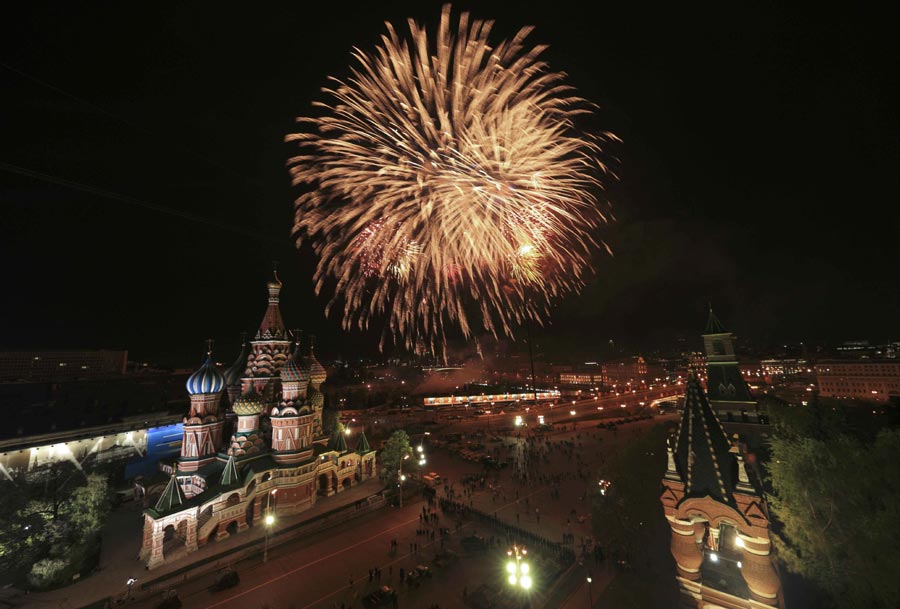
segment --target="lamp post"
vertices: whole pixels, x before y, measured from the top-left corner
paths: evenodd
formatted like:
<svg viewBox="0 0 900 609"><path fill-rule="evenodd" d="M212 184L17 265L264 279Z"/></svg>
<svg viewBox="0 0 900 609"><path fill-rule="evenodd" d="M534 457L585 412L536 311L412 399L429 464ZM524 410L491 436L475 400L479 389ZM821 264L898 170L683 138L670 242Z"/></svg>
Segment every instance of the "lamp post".
<svg viewBox="0 0 900 609"><path fill-rule="evenodd" d="M127 587L126 598L126 599L131 597L131 593L133 585L136 583L137 579L130 576L126 582Z"/></svg>
<svg viewBox="0 0 900 609"><path fill-rule="evenodd" d="M278 489L273 489L270 494L267 509L266 515L264 519L265 529L265 537L264 556L263 563L267 562L269 538L270 530L275 521L275 517L272 513L272 507Z"/></svg>
<svg viewBox="0 0 900 609"><path fill-rule="evenodd" d="M593 605L592 598L592 578L593 577L589 576L586 578L589 588L589 609L592 609Z"/></svg>
<svg viewBox="0 0 900 609"><path fill-rule="evenodd" d="M407 454L400 459L398 469L398 478L399 500L399 507L403 508L402 482L405 481L405 477L402 472L402 465L404 460L408 459L411 455Z"/></svg>
<svg viewBox="0 0 900 609"><path fill-rule="evenodd" d="M513 547L506 552L510 558L506 566L506 570L508 574L508 582L513 586L517 586L526 591L530 589L533 582L530 573L530 565L523 560L527 554L527 550L514 544Z"/></svg>
<svg viewBox="0 0 900 609"><path fill-rule="evenodd" d="M265 523L265 537L264 556L263 563L267 562L268 555L269 535L271 527L274 523L275 519L272 514L267 514L264 521Z"/></svg>

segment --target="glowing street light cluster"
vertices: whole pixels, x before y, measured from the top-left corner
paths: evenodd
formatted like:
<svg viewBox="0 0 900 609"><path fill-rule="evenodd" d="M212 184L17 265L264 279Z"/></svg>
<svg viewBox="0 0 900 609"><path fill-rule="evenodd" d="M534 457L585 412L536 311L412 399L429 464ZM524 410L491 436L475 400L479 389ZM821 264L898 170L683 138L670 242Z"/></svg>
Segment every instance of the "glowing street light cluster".
<svg viewBox="0 0 900 609"><path fill-rule="evenodd" d="M507 563L506 568L508 575L508 582L513 586L518 586L525 590L529 590L533 583L530 574L530 567L528 563L524 562L524 558L528 551L515 545L506 553L511 557L515 557L514 562L512 559Z"/></svg>
<svg viewBox="0 0 900 609"><path fill-rule="evenodd" d="M606 495L612 481L601 479L598 483L601 495Z"/></svg>

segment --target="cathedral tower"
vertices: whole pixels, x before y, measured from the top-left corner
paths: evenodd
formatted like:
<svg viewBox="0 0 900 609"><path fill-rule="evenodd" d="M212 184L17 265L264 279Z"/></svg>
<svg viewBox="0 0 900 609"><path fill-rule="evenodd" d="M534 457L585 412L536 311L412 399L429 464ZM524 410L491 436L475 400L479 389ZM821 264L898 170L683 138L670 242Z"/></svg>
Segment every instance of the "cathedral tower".
<svg viewBox="0 0 900 609"><path fill-rule="evenodd" d="M268 306L259 328L254 338L250 343L251 347L242 379L242 392L247 393L252 386L265 405L275 403L280 393L280 370L289 357L291 341L284 325L279 307L282 284L275 271L272 279L267 283L268 299Z"/></svg>
<svg viewBox="0 0 900 609"><path fill-rule="evenodd" d="M307 398L310 373L300 358L300 330L294 330L295 344L294 353L281 370L282 400L272 410L270 419L272 426L272 450L275 461L280 464L296 463L307 459L312 456L312 447L314 416L314 411Z"/></svg>
<svg viewBox="0 0 900 609"><path fill-rule="evenodd" d="M195 471L204 465L214 460L221 441L224 422L220 408L221 394L225 385L224 376L213 363L211 352L213 343L210 339L207 348L207 355L201 367L187 379L186 388L190 396L190 409L187 417L183 418L183 437L181 453L178 463L178 470L182 472Z"/></svg>

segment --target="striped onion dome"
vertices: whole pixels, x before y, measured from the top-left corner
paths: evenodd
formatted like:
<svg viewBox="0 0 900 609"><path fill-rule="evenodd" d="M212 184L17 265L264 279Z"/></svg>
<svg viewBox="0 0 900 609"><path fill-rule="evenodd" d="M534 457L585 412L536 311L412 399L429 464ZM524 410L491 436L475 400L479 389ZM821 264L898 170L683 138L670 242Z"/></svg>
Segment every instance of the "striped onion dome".
<svg viewBox="0 0 900 609"><path fill-rule="evenodd" d="M211 354L208 354L206 359L201 367L189 377L186 383L186 389L190 395L205 394L215 394L220 392L225 386L225 380L223 374L217 369L212 360Z"/></svg>
<svg viewBox="0 0 900 609"><path fill-rule="evenodd" d="M280 373L281 380L283 383L290 382L295 382L303 384L308 383L310 376L309 371L301 364L297 362L297 358L292 357L287 360Z"/></svg>
<svg viewBox="0 0 900 609"><path fill-rule="evenodd" d="M315 356L313 347L311 344L309 355L302 358L302 362L309 370L310 385L316 389L324 383L327 377L327 373L325 369Z"/></svg>
<svg viewBox="0 0 900 609"><path fill-rule="evenodd" d="M264 407L260 397L251 385L249 391L237 398L232 406L233 412L239 416L258 415L263 411Z"/></svg>
<svg viewBox="0 0 900 609"><path fill-rule="evenodd" d="M317 388L311 387L307 394L307 399L312 407L317 408L323 407L324 403L324 396Z"/></svg>
<svg viewBox="0 0 900 609"><path fill-rule="evenodd" d="M230 387L239 384L246 368L249 351L248 344L244 341L242 345L241 353L232 365L225 371L224 376L226 386Z"/></svg>

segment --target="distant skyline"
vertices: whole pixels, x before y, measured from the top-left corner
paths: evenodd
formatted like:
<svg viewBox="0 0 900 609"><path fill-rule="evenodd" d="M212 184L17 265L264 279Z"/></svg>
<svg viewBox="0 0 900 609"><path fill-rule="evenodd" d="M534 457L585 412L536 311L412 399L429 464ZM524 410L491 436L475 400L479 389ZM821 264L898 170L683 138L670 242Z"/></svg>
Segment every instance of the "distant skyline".
<svg viewBox="0 0 900 609"><path fill-rule="evenodd" d="M274 4L232 12L195 6L18 5L9 9L9 22L18 24L0 43L3 151L0 160L0 248L7 263L0 312L0 348L94 347L127 348L134 359L188 364L199 359L205 337L215 337L218 359L234 358L240 331L254 332L265 309L265 284L274 258L280 261L285 324L317 334L324 357L375 354L380 331L344 333L336 319L324 319L326 299L313 294L313 253L295 250L289 237L294 197L284 162L293 149L282 141L297 115L306 114L329 75L347 76L352 46L370 47L384 31L383 21L437 23L441 2ZM533 24L532 41L551 45L545 57L580 93L601 106L593 124L616 133L624 142L614 151L621 180L609 186L618 222L603 230L616 256L599 256L583 293L558 304L549 328L536 332L536 341L555 351L585 351L612 338L641 350L684 336L698 344L710 301L728 329L756 344L900 340L897 233L900 223L893 173L900 159L900 77L893 67L896 41L852 14L814 15L779 6L719 6L713 11L677 5L653 11L632 5L594 6L590 14L573 1L505 3L494 1L453 4L481 18L494 18L498 38Z"/></svg>

